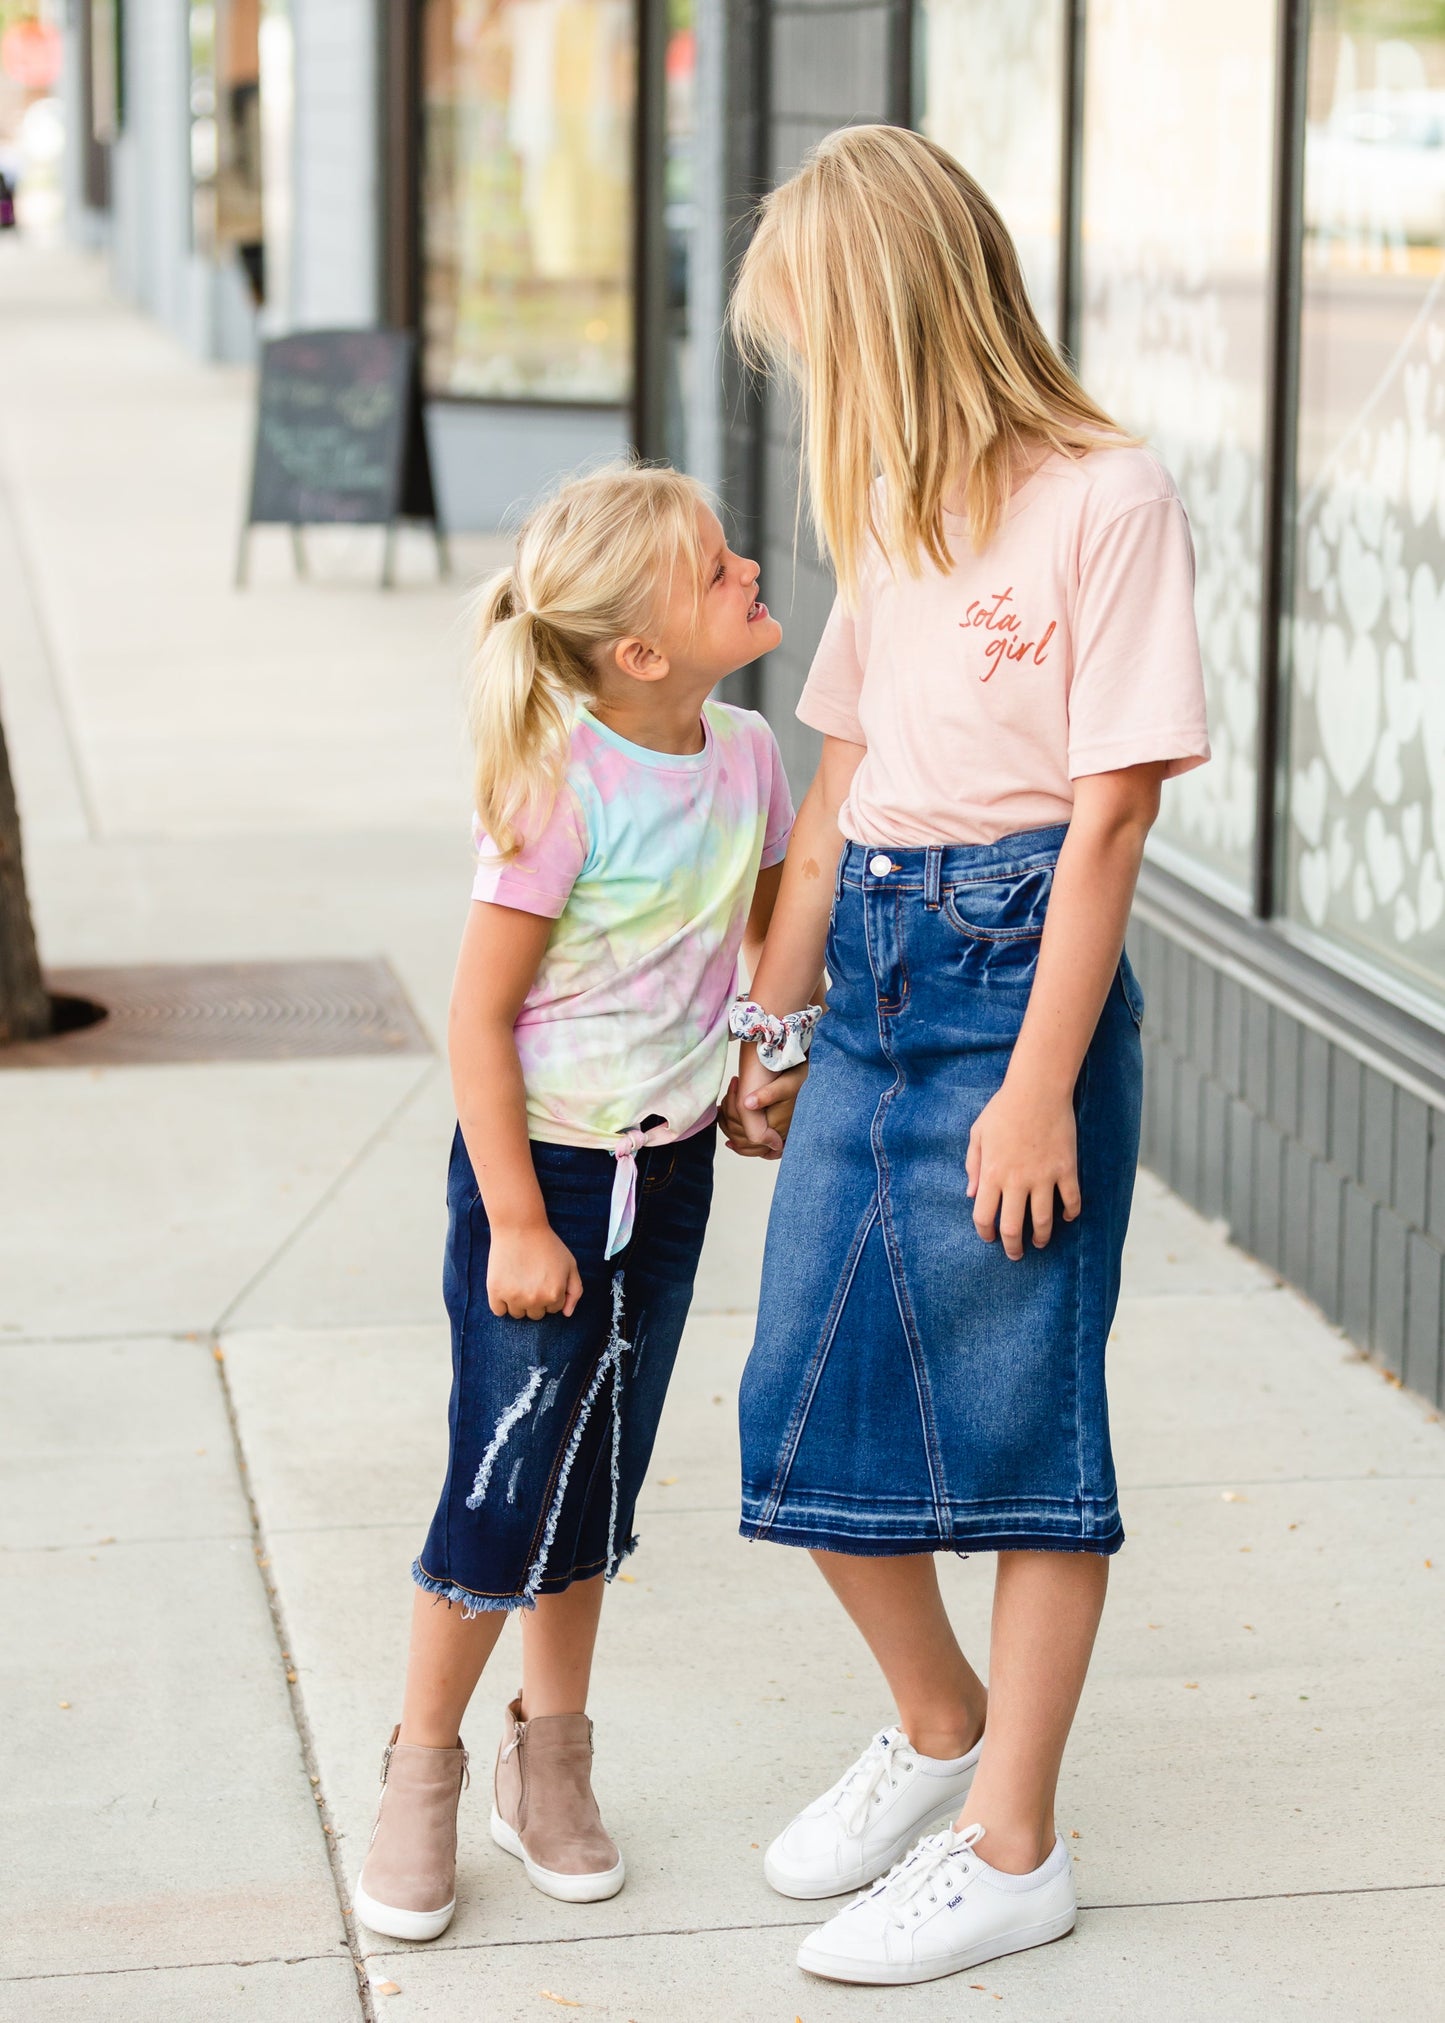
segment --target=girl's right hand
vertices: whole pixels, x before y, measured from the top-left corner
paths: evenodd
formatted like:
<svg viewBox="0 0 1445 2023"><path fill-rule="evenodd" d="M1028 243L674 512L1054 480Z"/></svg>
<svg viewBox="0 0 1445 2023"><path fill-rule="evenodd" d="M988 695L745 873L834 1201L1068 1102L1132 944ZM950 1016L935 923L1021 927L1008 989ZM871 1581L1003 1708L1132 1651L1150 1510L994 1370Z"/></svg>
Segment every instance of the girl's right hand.
<svg viewBox="0 0 1445 2023"><path fill-rule="evenodd" d="M493 1315L537 1320L558 1312L570 1318L584 1290L574 1256L545 1222L539 1227L492 1230L487 1276L487 1298Z"/></svg>

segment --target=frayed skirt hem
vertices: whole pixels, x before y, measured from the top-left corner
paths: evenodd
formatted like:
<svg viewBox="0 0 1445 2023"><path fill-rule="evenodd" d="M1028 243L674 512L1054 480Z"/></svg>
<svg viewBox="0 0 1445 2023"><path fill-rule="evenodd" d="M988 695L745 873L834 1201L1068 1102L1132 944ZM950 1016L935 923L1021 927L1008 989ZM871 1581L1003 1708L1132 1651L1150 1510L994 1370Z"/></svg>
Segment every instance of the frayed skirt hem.
<svg viewBox="0 0 1445 2023"><path fill-rule="evenodd" d="M419 1559L413 1562L410 1574L417 1587L451 1604L460 1605L464 1622L486 1612L508 1612L535 1608L537 1595L561 1593L577 1582L594 1578L600 1573L610 1582L623 1562L636 1550L639 1540L635 1534L617 1551L610 1571L600 1565L576 1568L564 1573L548 1574L534 1591L519 1589L515 1594L493 1595L472 1591L451 1580L427 1574Z"/></svg>

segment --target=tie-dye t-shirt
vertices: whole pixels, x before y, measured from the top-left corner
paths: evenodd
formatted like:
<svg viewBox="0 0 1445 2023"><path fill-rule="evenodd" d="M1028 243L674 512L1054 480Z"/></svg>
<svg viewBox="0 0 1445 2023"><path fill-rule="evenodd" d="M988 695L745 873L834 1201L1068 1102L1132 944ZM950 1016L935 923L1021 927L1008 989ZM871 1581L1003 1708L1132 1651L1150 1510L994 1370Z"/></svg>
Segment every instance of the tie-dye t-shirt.
<svg viewBox="0 0 1445 2023"><path fill-rule="evenodd" d="M726 1066L728 1009L737 989L738 957L757 872L782 861L794 817L781 756L766 720L754 713L710 700L703 709L704 749L693 756L655 752L624 739L584 711L575 723L566 778L545 825L509 863L499 863L482 835L473 898L551 917L557 921L514 1029L527 1093L529 1135L538 1141L621 1150L646 1125L649 1143L682 1137L712 1121Z"/></svg>

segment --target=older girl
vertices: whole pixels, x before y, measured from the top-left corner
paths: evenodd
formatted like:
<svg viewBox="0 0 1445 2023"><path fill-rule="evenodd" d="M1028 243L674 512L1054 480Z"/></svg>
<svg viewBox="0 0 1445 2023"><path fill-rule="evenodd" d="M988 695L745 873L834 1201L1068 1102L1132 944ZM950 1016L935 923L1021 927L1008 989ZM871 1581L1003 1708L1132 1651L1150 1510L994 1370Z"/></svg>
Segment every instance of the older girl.
<svg viewBox="0 0 1445 2023"><path fill-rule="evenodd" d="M734 318L746 344L791 363L802 388L811 506L840 588L797 713L824 736L753 991L765 1025L803 1006L825 955L831 988L773 1200L758 1329L741 1396L744 1535L807 1547L882 1667L898 1713L849 1770L775 1838L764 1865L774 1888L802 1899L866 1890L803 1943L799 1964L826 1977L876 1983L918 1982L1063 1935L1075 1921L1071 1860L1054 1823L1055 1784L1104 1599L1108 1557L1122 1545L1103 1376L1138 1145L1141 998L1121 944L1160 781L1207 758L1188 526L1170 475L1087 397L1041 333L1001 218L957 162L916 133L864 126L833 134L767 203L740 276ZM933 1554L998 1553L988 1696L944 1614ZM760 1113L789 1091L746 1046L729 1130L741 1149L775 1153L782 1141Z"/></svg>
<svg viewBox="0 0 1445 2023"><path fill-rule="evenodd" d="M547 1895L575 1902L609 1897L623 1886L624 1860L604 1828L591 1787L592 1732L585 1708L603 1586L633 1546L632 1520L692 1292L711 1196L715 1118L740 948L765 930L793 815L775 741L761 718L708 698L719 679L777 644L781 631L757 596L757 565L733 553L698 487L671 471L628 467L568 484L522 529L515 563L484 592L474 694L480 859L452 997L450 1047L459 1122L451 1157L445 1291L454 1340L449 1463L442 1495L419 1559L403 1717L384 1754L381 1809L355 1894L356 1913L375 1930L412 1941L437 1937L454 1913L457 1800L467 1763L459 1724L508 1612L523 1610L522 1691L510 1707L495 1772L491 1833Z"/></svg>

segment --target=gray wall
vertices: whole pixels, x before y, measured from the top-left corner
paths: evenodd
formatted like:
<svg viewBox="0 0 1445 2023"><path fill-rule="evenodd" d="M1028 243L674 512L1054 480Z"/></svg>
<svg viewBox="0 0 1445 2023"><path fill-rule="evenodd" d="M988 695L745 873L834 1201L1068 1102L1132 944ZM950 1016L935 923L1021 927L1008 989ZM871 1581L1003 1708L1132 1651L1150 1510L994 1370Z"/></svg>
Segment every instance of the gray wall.
<svg viewBox="0 0 1445 2023"><path fill-rule="evenodd" d="M440 508L446 527L487 531L515 526L535 497L567 473L625 454L631 421L625 410L542 407L497 403L437 402L427 406L426 426Z"/></svg>

